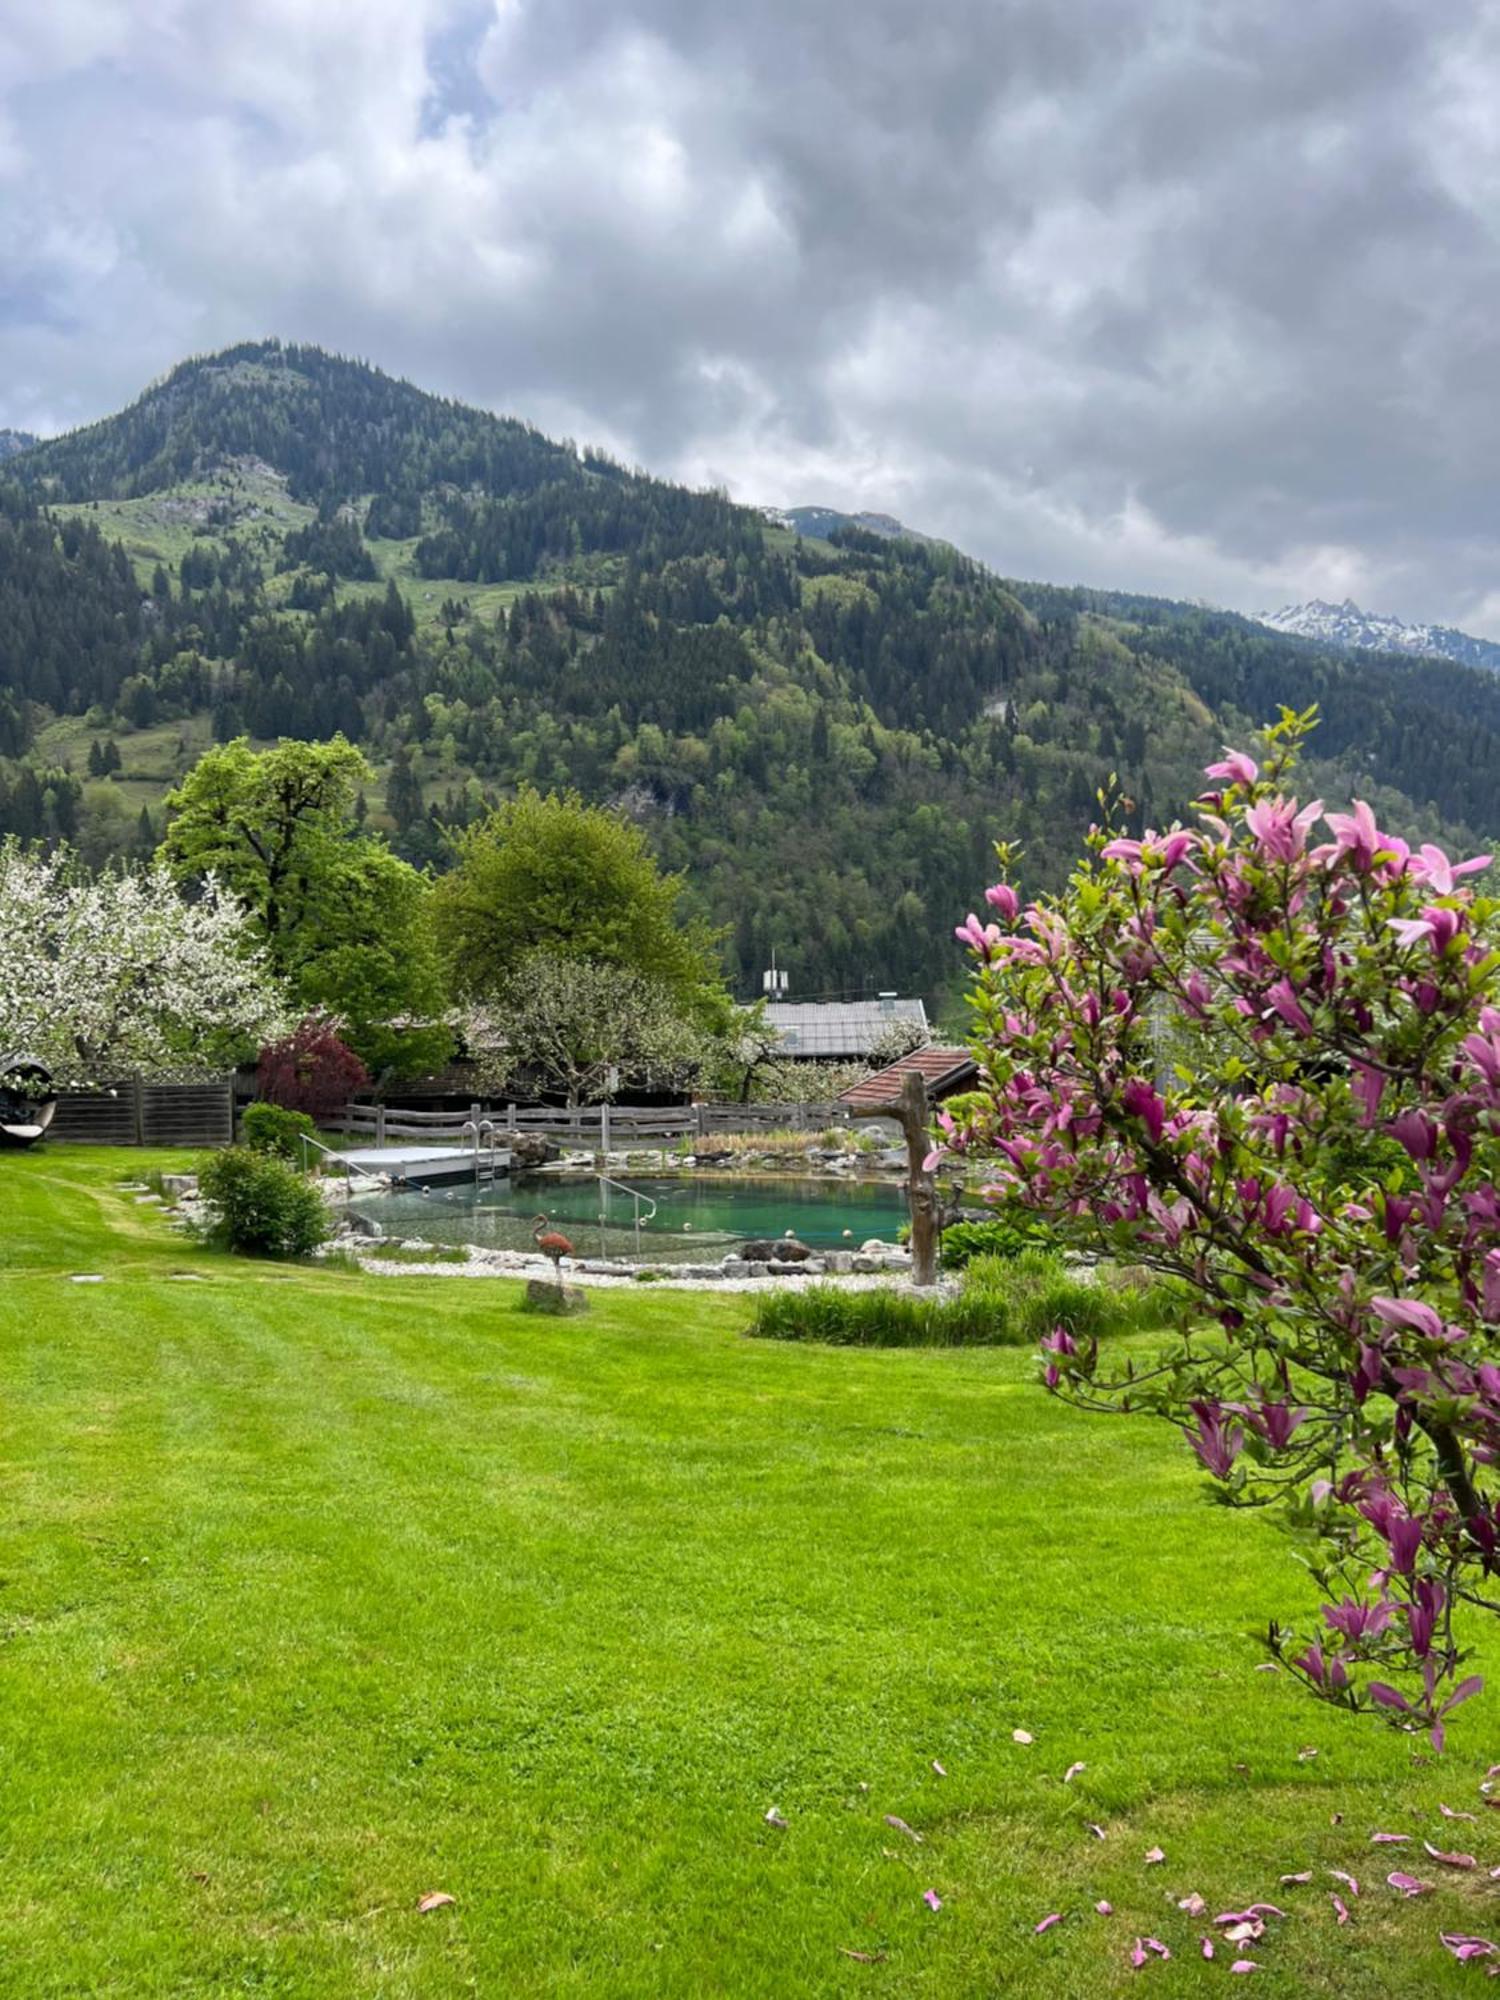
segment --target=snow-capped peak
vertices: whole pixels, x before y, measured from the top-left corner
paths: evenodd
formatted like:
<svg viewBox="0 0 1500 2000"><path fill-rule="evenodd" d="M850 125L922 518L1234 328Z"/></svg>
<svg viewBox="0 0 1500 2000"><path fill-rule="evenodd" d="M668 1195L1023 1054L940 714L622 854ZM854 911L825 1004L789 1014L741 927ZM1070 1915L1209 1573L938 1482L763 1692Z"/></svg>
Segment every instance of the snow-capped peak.
<svg viewBox="0 0 1500 2000"><path fill-rule="evenodd" d="M1452 628L1428 624L1409 624L1390 616L1365 612L1349 598L1339 605L1317 599L1258 616L1258 622L1274 630L1336 646L1447 659L1500 672L1500 646Z"/></svg>

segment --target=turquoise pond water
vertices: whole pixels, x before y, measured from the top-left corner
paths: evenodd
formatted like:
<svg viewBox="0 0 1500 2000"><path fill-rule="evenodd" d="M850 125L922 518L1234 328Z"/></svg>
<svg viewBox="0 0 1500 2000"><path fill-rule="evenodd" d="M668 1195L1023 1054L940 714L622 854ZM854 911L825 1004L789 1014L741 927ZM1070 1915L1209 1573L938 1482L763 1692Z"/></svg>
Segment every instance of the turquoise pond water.
<svg viewBox="0 0 1500 2000"><path fill-rule="evenodd" d="M871 1236L891 1241L908 1216L904 1190L897 1185L794 1178L714 1178L631 1178L627 1184L644 1196L639 1256L645 1261L711 1261L750 1237L782 1237L789 1231L814 1247L856 1247ZM354 1212L376 1224L385 1236L530 1250L534 1218L540 1213L572 1240L579 1256L635 1257L634 1202L617 1188L601 1188L593 1177L566 1180L544 1176L455 1188L372 1196L352 1203Z"/></svg>

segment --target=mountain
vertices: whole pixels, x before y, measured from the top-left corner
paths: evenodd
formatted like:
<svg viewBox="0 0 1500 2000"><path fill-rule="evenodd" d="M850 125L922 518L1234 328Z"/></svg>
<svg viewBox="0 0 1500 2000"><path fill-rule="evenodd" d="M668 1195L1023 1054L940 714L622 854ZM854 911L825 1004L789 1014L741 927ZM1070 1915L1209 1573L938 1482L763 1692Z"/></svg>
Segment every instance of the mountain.
<svg viewBox="0 0 1500 2000"><path fill-rule="evenodd" d="M1114 772L1133 827L1179 813L1223 741L1242 742L1283 703L1323 708L1309 788L1335 801L1357 791L1401 832L1469 848L1500 835L1500 677L1451 662L1340 650L1197 606L1001 579L946 544L895 532L884 518L817 516L835 539L710 492L693 492L321 350L266 341L188 360L117 415L10 457L0 471L0 833L75 840L89 861L149 851L161 834L163 796L213 739L348 736L369 760L368 821L414 862L447 866L450 834L522 783L573 789L637 817L665 865L683 874L691 908L723 929L727 969L751 993L774 950L798 997L895 988L937 996L962 976L952 923L982 897L996 837L1023 842L1026 887L1060 882Z"/></svg>
<svg viewBox="0 0 1500 2000"><path fill-rule="evenodd" d="M1446 659L1492 671L1500 671L1500 645L1451 628L1427 624L1407 624L1395 618L1364 612L1348 598L1339 606L1318 599L1260 616L1258 621L1269 629L1338 647Z"/></svg>
<svg viewBox="0 0 1500 2000"><path fill-rule="evenodd" d="M37 439L31 434L7 428L0 428L0 462L29 449L37 443Z"/></svg>
<svg viewBox="0 0 1500 2000"><path fill-rule="evenodd" d="M803 536L827 540L851 529L885 539L902 537L918 541L928 541L932 539L906 526L891 515L876 512L848 513L820 506L799 506L786 509L769 510L772 519Z"/></svg>

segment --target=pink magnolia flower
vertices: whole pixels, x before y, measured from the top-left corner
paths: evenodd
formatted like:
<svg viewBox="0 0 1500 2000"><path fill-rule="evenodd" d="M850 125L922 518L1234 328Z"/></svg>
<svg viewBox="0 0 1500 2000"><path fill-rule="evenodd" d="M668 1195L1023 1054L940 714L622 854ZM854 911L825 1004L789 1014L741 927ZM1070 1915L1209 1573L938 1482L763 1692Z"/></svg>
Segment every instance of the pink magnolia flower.
<svg viewBox="0 0 1500 2000"><path fill-rule="evenodd" d="M1349 854L1361 872L1367 871L1384 844L1370 807L1364 801L1354 801L1352 814L1328 813L1326 823L1335 836L1334 856Z"/></svg>
<svg viewBox="0 0 1500 2000"><path fill-rule="evenodd" d="M1283 978L1269 988L1266 995L1270 1010L1301 1034L1309 1037L1313 1032L1313 1023L1287 978Z"/></svg>
<svg viewBox="0 0 1500 2000"><path fill-rule="evenodd" d="M1183 1433L1207 1470L1216 1478L1228 1479L1244 1441L1243 1429L1237 1424L1225 1425L1223 1407L1211 1400L1195 1400L1188 1406L1196 1421L1196 1429L1184 1426Z"/></svg>
<svg viewBox="0 0 1500 2000"><path fill-rule="evenodd" d="M985 890L985 899L989 905L997 910L1007 921L1013 921L1018 913L1019 901L1015 890L1008 883L998 883Z"/></svg>
<svg viewBox="0 0 1500 2000"><path fill-rule="evenodd" d="M1418 1300L1376 1296L1371 1299L1371 1308L1384 1323L1390 1326L1410 1329L1428 1339L1437 1340L1443 1336L1444 1321L1434 1308Z"/></svg>
<svg viewBox="0 0 1500 2000"><path fill-rule="evenodd" d="M1165 1105L1151 1084L1143 1079L1133 1078L1123 1088L1120 1099L1122 1107L1128 1114L1140 1118L1145 1125L1152 1145L1160 1144L1162 1138L1165 1120Z"/></svg>
<svg viewBox="0 0 1500 2000"><path fill-rule="evenodd" d="M1351 1644L1380 1637L1389 1626L1395 1608L1387 1597L1368 1603L1346 1598L1336 1605L1326 1604L1321 1607L1324 1621Z"/></svg>
<svg viewBox="0 0 1500 2000"><path fill-rule="evenodd" d="M1438 895L1446 896L1454 893L1456 881L1460 878L1483 870L1490 865L1492 856L1482 855L1458 864L1452 863L1441 848L1425 842L1411 862L1411 873L1419 879L1426 881Z"/></svg>
<svg viewBox="0 0 1500 2000"><path fill-rule="evenodd" d="M1264 857L1270 861L1291 862L1303 852L1308 831L1322 814L1322 800L1315 801L1298 812L1295 802L1278 797L1273 800L1262 800L1248 810L1245 816L1245 824L1255 839Z"/></svg>
<svg viewBox="0 0 1500 2000"><path fill-rule="evenodd" d="M1224 759L1207 767L1204 775L1244 786L1254 785L1259 773L1259 766L1249 756L1226 747Z"/></svg>

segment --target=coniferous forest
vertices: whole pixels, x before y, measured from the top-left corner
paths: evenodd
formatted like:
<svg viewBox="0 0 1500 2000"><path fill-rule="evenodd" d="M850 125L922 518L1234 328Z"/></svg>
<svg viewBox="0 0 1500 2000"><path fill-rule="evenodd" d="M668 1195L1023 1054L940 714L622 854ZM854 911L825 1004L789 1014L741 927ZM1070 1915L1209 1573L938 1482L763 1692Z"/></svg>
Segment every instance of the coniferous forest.
<svg viewBox="0 0 1500 2000"><path fill-rule="evenodd" d="M348 737L378 773L361 810L403 856L441 871L453 832L524 781L614 804L644 827L661 862L685 875L693 909L722 930L730 979L748 993L774 950L802 996L894 986L938 996L959 973L951 926L981 894L995 837L1022 841L1029 887L1056 883L1112 773L1133 824L1180 813L1208 756L1287 705L1321 708L1313 775L1330 802L1358 791L1379 803L1383 822L1472 846L1500 832L1500 678L1443 662L1338 654L1235 616L1161 600L1002 580L944 544L854 532L812 541L716 493L691 492L317 350L261 342L185 363L118 417L11 455L0 470L0 833L74 841L91 861L150 850L161 837L161 799L213 740Z"/></svg>

